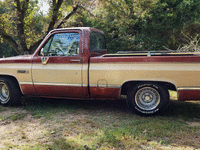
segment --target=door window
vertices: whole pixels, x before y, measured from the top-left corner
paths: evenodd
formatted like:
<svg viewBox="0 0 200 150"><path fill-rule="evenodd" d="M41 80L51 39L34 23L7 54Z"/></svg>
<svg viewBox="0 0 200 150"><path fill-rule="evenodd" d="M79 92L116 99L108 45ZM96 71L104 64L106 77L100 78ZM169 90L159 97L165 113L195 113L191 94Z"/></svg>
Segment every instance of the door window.
<svg viewBox="0 0 200 150"><path fill-rule="evenodd" d="M45 55L46 56L77 56L79 55L80 39L79 33L59 33L54 35L47 41L47 42L43 47L43 52Z"/></svg>

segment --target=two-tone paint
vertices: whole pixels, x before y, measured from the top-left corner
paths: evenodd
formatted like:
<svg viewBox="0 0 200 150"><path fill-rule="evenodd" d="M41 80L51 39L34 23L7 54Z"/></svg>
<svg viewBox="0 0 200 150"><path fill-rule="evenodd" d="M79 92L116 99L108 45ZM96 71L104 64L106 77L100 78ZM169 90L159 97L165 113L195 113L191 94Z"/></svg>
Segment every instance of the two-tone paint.
<svg viewBox="0 0 200 150"><path fill-rule="evenodd" d="M191 55L178 55L162 56L130 55L126 56L117 54L115 55L106 55L107 51L90 52L90 31L103 33L102 31L91 28L69 28L67 29L57 29L50 32L43 41L33 55L27 56L21 56L9 58L4 58L0 59L0 76L8 76L16 79L19 84L21 91L24 95L47 97L69 98L80 99L110 99L112 100L120 98L121 95L126 95L129 88L139 82L156 82L168 87L169 89L178 91L179 100L200 100L200 58L197 54ZM52 35L65 32L75 32L80 34L80 51L78 56L69 56L65 57L55 56L48 56L48 61L46 65L42 64L42 60L45 56L40 56L39 53L46 42Z"/></svg>
<svg viewBox="0 0 200 150"><path fill-rule="evenodd" d="M160 83L169 87L167 88L169 89L178 91L179 100L200 100L200 56L168 56L135 56L123 57L115 56L109 57L105 56L91 58L90 63L90 70L89 68L90 76L90 83L92 84L96 83L97 87L102 90L103 85L105 89L109 89L109 87L115 88L114 93L118 89L119 94L123 94L121 92L124 85L128 83L132 84L140 82L153 82ZM126 91L124 94L126 95Z"/></svg>

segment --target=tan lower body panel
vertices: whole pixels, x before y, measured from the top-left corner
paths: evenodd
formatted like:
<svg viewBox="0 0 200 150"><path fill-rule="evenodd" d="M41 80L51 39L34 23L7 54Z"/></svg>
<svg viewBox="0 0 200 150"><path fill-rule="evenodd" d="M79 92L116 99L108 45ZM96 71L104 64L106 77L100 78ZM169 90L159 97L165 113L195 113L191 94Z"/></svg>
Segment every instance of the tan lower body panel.
<svg viewBox="0 0 200 150"><path fill-rule="evenodd" d="M90 74L89 81L90 85L96 85L96 87L102 86L107 87L114 85L120 86L121 88L124 83L132 81L139 81L144 82L142 81L159 82L165 82L173 84L176 88L181 87L193 87L200 88L200 63L172 63L168 62L164 63L163 62L153 63L147 63L143 62L139 63L138 62L136 63L91 63L90 65L89 76ZM179 95L181 100L185 99L189 99L188 98L184 96L183 92L182 91ZM195 94L199 93L199 90L195 90ZM200 99L197 95L196 99ZM186 93L191 93L191 91ZM101 91L100 89L99 92Z"/></svg>

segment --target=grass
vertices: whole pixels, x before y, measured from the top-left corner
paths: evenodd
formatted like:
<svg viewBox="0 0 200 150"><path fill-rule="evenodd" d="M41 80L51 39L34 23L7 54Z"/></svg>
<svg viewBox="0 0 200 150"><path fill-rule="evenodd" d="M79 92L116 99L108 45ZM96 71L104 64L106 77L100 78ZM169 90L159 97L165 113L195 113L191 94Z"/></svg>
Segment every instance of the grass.
<svg viewBox="0 0 200 150"><path fill-rule="evenodd" d="M1 112L6 110L7 109L1 106L0 107L0 112Z"/></svg>
<svg viewBox="0 0 200 150"><path fill-rule="evenodd" d="M26 113L22 113L17 111L17 109L13 108L13 110L9 111L9 108L7 108L0 106L0 114L1 114L2 111L2 115L0 115L0 120L1 121L8 120L6 119L11 119L13 121L21 119L25 117L26 115ZM9 112L4 114L4 111L5 113L8 109Z"/></svg>
<svg viewBox="0 0 200 150"><path fill-rule="evenodd" d="M25 117L27 115L24 113L20 113L22 114L13 114L8 117L13 121L21 119Z"/></svg>
<svg viewBox="0 0 200 150"><path fill-rule="evenodd" d="M48 142L46 143L41 143L39 139L35 144L31 145L29 143L16 146L9 143L12 147L20 149L39 149L62 150L67 149L94 150L98 149L102 150L119 149L200 149L200 102L195 101L189 102L185 102L171 101L169 108L163 115L151 117L141 117L131 113L128 109L125 101L80 101L70 100L48 99L27 98L23 100L21 108L29 112L32 117L40 121L41 125L45 125L45 130L44 137L46 137ZM21 117L19 116L13 116L13 122L18 118L22 120L24 116ZM10 147L5 146L5 149Z"/></svg>

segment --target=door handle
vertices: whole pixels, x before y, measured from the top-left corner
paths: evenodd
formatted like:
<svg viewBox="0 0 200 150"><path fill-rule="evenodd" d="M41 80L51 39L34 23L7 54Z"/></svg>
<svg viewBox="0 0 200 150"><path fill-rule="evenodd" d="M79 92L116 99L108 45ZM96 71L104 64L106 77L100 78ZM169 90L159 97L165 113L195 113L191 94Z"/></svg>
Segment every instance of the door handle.
<svg viewBox="0 0 200 150"><path fill-rule="evenodd" d="M81 59L73 59L69 60L72 62L76 62L80 63L81 61Z"/></svg>

